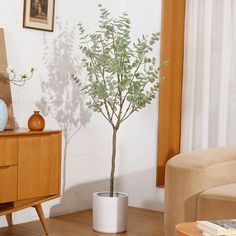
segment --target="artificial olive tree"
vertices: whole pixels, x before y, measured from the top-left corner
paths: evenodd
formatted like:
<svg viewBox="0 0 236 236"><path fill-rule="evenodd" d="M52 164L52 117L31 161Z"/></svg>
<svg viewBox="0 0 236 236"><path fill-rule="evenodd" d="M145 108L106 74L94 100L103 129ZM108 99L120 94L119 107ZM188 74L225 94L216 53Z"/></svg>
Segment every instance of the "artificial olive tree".
<svg viewBox="0 0 236 236"><path fill-rule="evenodd" d="M130 21L128 16L125 12L117 18L112 18L109 12L100 5L98 5L100 12L99 25L98 29L94 33L86 34L84 27L80 23L79 25L81 40L81 44L80 48L84 56L82 62L87 71L88 76L86 82L81 82L76 76L72 76L74 80L91 99L87 104L91 108L96 112L100 113L107 121L111 126L113 131L112 140L112 161L110 177L110 197L113 197L114 189L114 178L116 153L117 133L122 123L135 112L141 110L155 98L159 87L159 69L156 57L150 56L152 49L159 40L159 33L154 33L148 37L143 35L142 37L137 39L137 42L132 42L130 34Z"/></svg>

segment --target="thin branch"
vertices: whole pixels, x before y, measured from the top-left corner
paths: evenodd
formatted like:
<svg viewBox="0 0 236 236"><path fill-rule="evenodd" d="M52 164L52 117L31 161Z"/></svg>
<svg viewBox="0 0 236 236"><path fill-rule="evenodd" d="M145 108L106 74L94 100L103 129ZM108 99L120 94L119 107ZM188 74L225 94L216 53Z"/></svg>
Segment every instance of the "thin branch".
<svg viewBox="0 0 236 236"><path fill-rule="evenodd" d="M137 107L134 109L132 109L130 113L120 121L120 123L124 122L129 116L140 108L141 107Z"/></svg>
<svg viewBox="0 0 236 236"><path fill-rule="evenodd" d="M111 119L111 117L108 106L107 105L107 101L108 100L104 99L104 103L107 114L109 119Z"/></svg>
<svg viewBox="0 0 236 236"><path fill-rule="evenodd" d="M107 101L108 100L104 99L104 103L107 114L110 120L111 119L112 121L112 117L113 115L111 115L109 111L109 109L107 105L107 103L108 103L112 111L112 114L113 114L113 110L112 109L110 105ZM104 65L102 65L103 69L102 67L102 72L100 72L105 86L107 87L107 84L105 78L105 70ZM103 52L103 56L105 54L103 42L102 44L102 40L101 43Z"/></svg>
<svg viewBox="0 0 236 236"><path fill-rule="evenodd" d="M108 118L102 110L101 108L99 111L100 113L101 111L101 113L108 122L113 126L114 125L112 121L112 120L109 119L109 116ZM90 95L90 96L95 104L97 105L97 103L94 98Z"/></svg>
<svg viewBox="0 0 236 236"><path fill-rule="evenodd" d="M118 119L118 116L115 111L115 107L116 101L118 94L118 90L117 93L116 93L113 106L112 107L109 102L109 106L110 105L113 112L112 113L111 119L113 119L113 115L115 115Z"/></svg>
<svg viewBox="0 0 236 236"><path fill-rule="evenodd" d="M134 80L135 76L139 69L144 59L144 56L143 56L140 61L136 69L130 82L130 87L132 87L132 84ZM122 102L123 105L125 101L127 96L128 96L129 92L129 90L128 90L125 95Z"/></svg>
<svg viewBox="0 0 236 236"><path fill-rule="evenodd" d="M16 74L13 69L9 69L9 73L8 71L9 75L9 76L10 77L5 79L7 80L13 84L17 86L21 86L20 87L24 85L26 81L30 80L33 76L34 70L34 68L31 68L30 73L29 75L25 74L21 75L19 79L18 80ZM10 75L12 75L12 79L10 76Z"/></svg>
<svg viewBox="0 0 236 236"><path fill-rule="evenodd" d="M121 119L122 121L127 114L130 109L131 105L132 105L131 102L130 102L122 118Z"/></svg>
<svg viewBox="0 0 236 236"><path fill-rule="evenodd" d="M94 63L95 63L92 58L90 54L89 56L90 60L94 68ZM94 73L95 75L96 80L99 81L97 73Z"/></svg>

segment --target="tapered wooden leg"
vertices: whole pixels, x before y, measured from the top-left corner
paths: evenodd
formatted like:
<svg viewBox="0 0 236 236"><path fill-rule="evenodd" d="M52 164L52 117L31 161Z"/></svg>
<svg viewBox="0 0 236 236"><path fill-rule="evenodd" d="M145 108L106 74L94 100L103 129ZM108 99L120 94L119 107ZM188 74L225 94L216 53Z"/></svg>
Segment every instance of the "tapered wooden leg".
<svg viewBox="0 0 236 236"><path fill-rule="evenodd" d="M33 206L36 210L42 225L46 234L47 236L48 234L48 230L45 217L43 212L41 204L39 204L34 206Z"/></svg>
<svg viewBox="0 0 236 236"><path fill-rule="evenodd" d="M12 226L13 225L12 214L13 213L8 213L10 214L6 214L6 218L8 225L8 226Z"/></svg>

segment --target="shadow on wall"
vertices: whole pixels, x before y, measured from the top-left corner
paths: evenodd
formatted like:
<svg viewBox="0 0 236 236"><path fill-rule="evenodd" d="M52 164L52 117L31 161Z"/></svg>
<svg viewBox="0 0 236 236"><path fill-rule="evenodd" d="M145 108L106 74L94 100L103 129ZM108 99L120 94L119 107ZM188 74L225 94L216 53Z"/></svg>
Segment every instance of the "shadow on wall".
<svg viewBox="0 0 236 236"><path fill-rule="evenodd" d="M107 179L89 183L80 184L67 189L62 195L60 203L51 207L50 212L50 217L67 214L92 208L92 194L95 192L99 191L106 190L109 185L109 180Z"/></svg>
<svg viewBox="0 0 236 236"><path fill-rule="evenodd" d="M136 207L159 211L164 211L164 188L157 188L156 185L156 171L155 167L150 169L142 170L143 171L133 173L128 175L124 175L118 178L117 181L116 185L119 190L125 192L129 194L129 201L131 206Z"/></svg>
<svg viewBox="0 0 236 236"><path fill-rule="evenodd" d="M52 42L48 42L46 37L44 34L44 45L43 62L47 70L48 81L41 81L41 88L43 92L43 97L35 104L41 111L44 116L51 115L57 122L60 128L63 132L64 143L63 160L63 182L62 191L65 192L66 180L66 165L67 153L70 142L74 135L84 126L90 121L91 114L85 105L84 96L81 92L76 84L71 80L71 74L79 74L80 71L78 54L75 49L78 44L76 36L78 34L75 28L71 28L67 23L57 22L58 30Z"/></svg>
<svg viewBox="0 0 236 236"><path fill-rule="evenodd" d="M155 183L155 169L149 169L144 171L131 174L116 178L115 181L115 190L128 193L129 197L129 206L139 207L154 210L163 211L164 199L164 190L156 188ZM72 187L66 190L62 195L60 203L51 207L50 212L50 217L54 216L67 214L92 208L92 194L95 192L108 190L109 183L109 179L94 182L81 184Z"/></svg>

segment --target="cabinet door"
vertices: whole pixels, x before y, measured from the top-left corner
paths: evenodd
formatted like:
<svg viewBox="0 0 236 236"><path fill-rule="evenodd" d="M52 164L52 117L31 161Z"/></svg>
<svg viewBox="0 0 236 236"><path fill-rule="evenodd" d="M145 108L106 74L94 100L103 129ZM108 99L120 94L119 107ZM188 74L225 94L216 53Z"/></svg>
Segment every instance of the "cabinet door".
<svg viewBox="0 0 236 236"><path fill-rule="evenodd" d="M17 199L17 166L7 166L5 167L0 167L0 203L2 203L14 201Z"/></svg>
<svg viewBox="0 0 236 236"><path fill-rule="evenodd" d="M42 135L34 135L22 137L19 140L19 148L18 171L18 200L26 199L31 198L59 194L60 188L60 134L44 134Z"/></svg>

